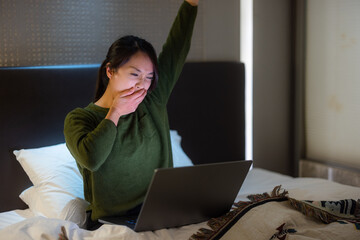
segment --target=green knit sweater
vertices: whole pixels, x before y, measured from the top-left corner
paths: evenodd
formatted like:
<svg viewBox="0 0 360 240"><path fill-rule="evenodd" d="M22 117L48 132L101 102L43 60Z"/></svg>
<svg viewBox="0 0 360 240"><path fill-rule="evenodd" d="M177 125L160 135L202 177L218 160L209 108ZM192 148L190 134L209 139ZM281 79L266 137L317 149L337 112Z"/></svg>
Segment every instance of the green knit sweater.
<svg viewBox="0 0 360 240"><path fill-rule="evenodd" d="M159 80L156 89L146 96L135 112L121 117L116 127L112 121L104 119L109 109L100 107L91 102L86 108L78 108L70 112L65 119L64 133L67 146L76 160L84 181L84 188L85 198L90 204L89 208L92 212L92 221L107 216L120 215L143 202L147 189L152 177L154 169L172 167L172 155L166 104L173 88L180 74L190 47L192 32L198 8L192 6L185 1L181 6L171 29L168 37L158 58L159 68Z"/></svg>

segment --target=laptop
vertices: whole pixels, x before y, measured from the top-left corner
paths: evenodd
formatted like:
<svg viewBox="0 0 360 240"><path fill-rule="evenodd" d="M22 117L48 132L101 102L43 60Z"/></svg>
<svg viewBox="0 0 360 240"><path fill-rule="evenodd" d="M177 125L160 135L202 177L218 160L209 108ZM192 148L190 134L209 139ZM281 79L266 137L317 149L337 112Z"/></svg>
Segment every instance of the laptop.
<svg viewBox="0 0 360 240"><path fill-rule="evenodd" d="M102 223L125 225L133 229L137 232L146 231L151 231L166 228L177 227L201 222L221 216L230 210L242 185L252 163L252 161L238 161L197 165L188 167L168 168L154 170L154 174L138 216L105 217L98 220Z"/></svg>

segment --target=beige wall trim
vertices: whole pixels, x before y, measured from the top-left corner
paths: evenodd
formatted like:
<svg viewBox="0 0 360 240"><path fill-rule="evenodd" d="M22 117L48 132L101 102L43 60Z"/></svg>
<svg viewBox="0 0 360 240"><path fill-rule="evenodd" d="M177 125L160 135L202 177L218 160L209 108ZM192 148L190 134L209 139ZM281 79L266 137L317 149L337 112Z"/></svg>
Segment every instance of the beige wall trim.
<svg viewBox="0 0 360 240"><path fill-rule="evenodd" d="M360 187L360 169L356 168L351 168L348 166L343 166L339 164L336 164L323 161L305 159L301 159L299 163L299 177L311 177L327 179L336 182L348 185L356 186Z"/></svg>

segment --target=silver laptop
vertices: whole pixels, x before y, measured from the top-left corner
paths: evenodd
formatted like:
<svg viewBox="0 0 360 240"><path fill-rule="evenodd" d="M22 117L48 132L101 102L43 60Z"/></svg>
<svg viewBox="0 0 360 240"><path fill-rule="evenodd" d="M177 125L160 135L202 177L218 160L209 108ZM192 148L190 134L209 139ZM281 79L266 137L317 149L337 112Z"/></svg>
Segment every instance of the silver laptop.
<svg viewBox="0 0 360 240"><path fill-rule="evenodd" d="M252 163L250 159L249 161L238 161L198 165L187 167L156 169L146 195L145 199L138 216L126 216L101 218L98 222L105 223L126 225L138 232L143 231L151 231L166 228L177 227L190 224L199 223L224 214L230 210L240 189Z"/></svg>

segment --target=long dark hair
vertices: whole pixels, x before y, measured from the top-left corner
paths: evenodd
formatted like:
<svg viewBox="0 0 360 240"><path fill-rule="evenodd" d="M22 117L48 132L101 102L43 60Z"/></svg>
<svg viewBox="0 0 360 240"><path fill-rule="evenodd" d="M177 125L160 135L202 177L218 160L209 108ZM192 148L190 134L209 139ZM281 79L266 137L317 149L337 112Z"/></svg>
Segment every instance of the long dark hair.
<svg viewBox="0 0 360 240"><path fill-rule="evenodd" d="M125 36L115 41L110 47L107 54L106 59L102 63L99 69L98 74L97 83L96 81L95 101L100 99L104 93L108 85L109 79L107 76L106 71L108 65L112 70L116 70L120 67L128 62L133 55L139 51L143 52L148 55L153 65L153 69L154 73L152 81L150 87L148 91L150 92L156 87L158 80L158 69L157 58L155 50L151 44L145 40L135 36L129 35L130 36Z"/></svg>

